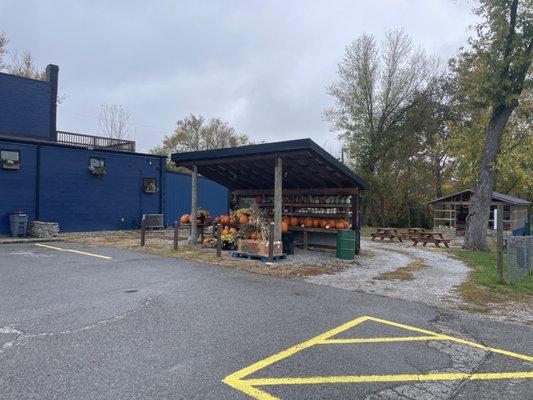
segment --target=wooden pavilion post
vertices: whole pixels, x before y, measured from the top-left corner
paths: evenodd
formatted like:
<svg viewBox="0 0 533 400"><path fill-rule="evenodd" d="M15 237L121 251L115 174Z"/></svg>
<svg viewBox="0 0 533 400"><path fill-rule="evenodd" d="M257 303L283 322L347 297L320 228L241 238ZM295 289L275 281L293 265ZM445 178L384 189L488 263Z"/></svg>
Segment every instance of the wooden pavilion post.
<svg viewBox="0 0 533 400"><path fill-rule="evenodd" d="M191 212L190 216L191 230L189 238L189 244L196 244L198 235L197 218L196 216L197 212L198 187L198 176L197 165L194 163L193 168L191 183Z"/></svg>
<svg viewBox="0 0 533 400"><path fill-rule="evenodd" d="M352 199L351 205L352 207L352 228L356 233L355 253L359 255L360 249L360 218L359 214L360 204L359 191L357 187Z"/></svg>
<svg viewBox="0 0 533 400"><path fill-rule="evenodd" d="M282 204L282 181L283 173L282 160L279 156L275 159L275 163L274 196L274 241L281 241Z"/></svg>

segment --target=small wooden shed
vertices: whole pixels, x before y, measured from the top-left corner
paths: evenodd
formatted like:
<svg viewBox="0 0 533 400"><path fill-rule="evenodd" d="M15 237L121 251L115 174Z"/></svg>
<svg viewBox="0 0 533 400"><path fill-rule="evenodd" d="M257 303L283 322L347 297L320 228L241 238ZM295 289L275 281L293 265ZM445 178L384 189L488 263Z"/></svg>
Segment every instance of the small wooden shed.
<svg viewBox="0 0 533 400"><path fill-rule="evenodd" d="M469 210L469 203L471 198L474 193L473 189L467 189L442 197L432 200L427 203L433 205L434 226L444 226L453 227L459 232L464 231ZM495 229L496 225L496 209L498 205L503 205L503 229L509 231L523 227L527 221L529 209L531 202L527 200L496 192L492 192L491 207L488 229Z"/></svg>

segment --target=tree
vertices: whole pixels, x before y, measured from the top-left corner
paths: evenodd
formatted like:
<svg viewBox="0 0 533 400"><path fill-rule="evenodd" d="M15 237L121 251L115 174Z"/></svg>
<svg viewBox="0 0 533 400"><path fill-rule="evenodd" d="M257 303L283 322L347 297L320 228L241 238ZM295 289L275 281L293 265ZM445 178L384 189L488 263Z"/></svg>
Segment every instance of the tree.
<svg viewBox="0 0 533 400"><path fill-rule="evenodd" d="M239 146L250 144L249 136L242 134L237 134L232 126L218 118L212 118L206 122L204 117L191 114L190 115L176 122L176 127L173 134L164 137L162 145L154 147L150 153L169 156L173 153L177 152L196 151Z"/></svg>
<svg viewBox="0 0 533 400"><path fill-rule="evenodd" d="M519 104L519 99L524 89L530 87L531 77L528 73L531 63L531 55L533 43L533 4L532 0L487 0L481 0L480 5L475 11L484 20L476 28L476 37L469 40L470 48L459 55L457 62L457 72L461 78L461 89L471 103L481 109L489 109L489 118L484 130L484 145L475 192L470 202L463 248L473 250L487 250L486 238L490 209L491 196L495 186L498 173L497 162L505 129L511 116Z"/></svg>
<svg viewBox="0 0 533 400"><path fill-rule="evenodd" d="M16 75L28 78L40 80L46 80L46 69L40 69L36 66L32 56L28 51L24 51L22 57L16 52L12 52L11 57L11 63L7 65L6 69L9 74Z"/></svg>
<svg viewBox="0 0 533 400"><path fill-rule="evenodd" d="M102 105L99 114L99 125L101 133L107 137L121 140L125 140L129 138L128 127L128 123L130 116L126 109L121 105Z"/></svg>
<svg viewBox="0 0 533 400"><path fill-rule="evenodd" d="M349 155L352 167L370 182L372 190L365 194L363 214L369 214L371 225L387 225L393 222L409 223L414 206L412 202L414 198L424 198L412 192L413 180L421 182L426 180L425 176L414 177L415 170L411 164L425 162L420 155L420 131L419 122L424 119L429 111L421 107L414 113L415 107L427 96L426 92L434 81L437 65L436 60L426 55L424 51L414 47L410 38L403 31L390 31L386 35L380 47L373 36L364 35L347 46L344 58L338 66L339 80L327 89L335 101L335 106L324 114L332 124L332 130L339 133L340 138ZM403 186L404 192L391 193L391 187ZM405 179L405 185L398 185L398 179ZM421 186L417 189L428 191ZM403 207L404 212L397 207Z"/></svg>
<svg viewBox="0 0 533 400"><path fill-rule="evenodd" d="M6 65L4 63L4 58L7 53L7 48L8 40L6 36L2 33L0 33L0 72L4 69Z"/></svg>

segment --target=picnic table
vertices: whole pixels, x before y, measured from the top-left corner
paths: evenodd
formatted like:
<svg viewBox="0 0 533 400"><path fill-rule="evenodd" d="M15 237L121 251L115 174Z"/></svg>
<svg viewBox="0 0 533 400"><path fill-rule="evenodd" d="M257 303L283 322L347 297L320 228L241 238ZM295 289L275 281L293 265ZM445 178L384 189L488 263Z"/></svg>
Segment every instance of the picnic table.
<svg viewBox="0 0 533 400"><path fill-rule="evenodd" d="M423 231L419 231L410 238L413 242L413 246L417 246L420 241L424 247L429 243L434 243L436 247L440 247L440 244L444 244L448 249L451 239L445 238L442 232Z"/></svg>
<svg viewBox="0 0 533 400"><path fill-rule="evenodd" d="M371 240L373 241L377 238L381 238L382 242L386 238L393 242L396 237L400 242L403 242L402 236L398 229L396 228L376 228L375 232L371 233Z"/></svg>

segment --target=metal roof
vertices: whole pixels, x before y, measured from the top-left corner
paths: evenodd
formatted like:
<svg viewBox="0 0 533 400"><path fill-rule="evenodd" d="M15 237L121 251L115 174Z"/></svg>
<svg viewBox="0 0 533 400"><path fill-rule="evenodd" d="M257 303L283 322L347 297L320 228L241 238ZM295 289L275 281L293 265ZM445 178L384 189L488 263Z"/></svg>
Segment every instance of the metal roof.
<svg viewBox="0 0 533 400"><path fill-rule="evenodd" d="M492 199L494 200L503 202L515 205L529 205L532 203L527 200L504 194L497 192L492 192ZM434 199L428 202L428 204L435 203L441 201L443 201L460 194L467 193L473 194L474 190L470 188L463 190L441 197Z"/></svg>
<svg viewBox="0 0 533 400"><path fill-rule="evenodd" d="M355 188L368 189L368 183L349 168L323 149L310 139L299 139L279 142L249 145L237 147L171 154L171 159L176 165L191 168L195 163L200 174L222 185L234 190L241 189L268 189L274 187L274 159L279 156L283 162L283 188Z"/></svg>

